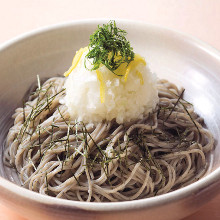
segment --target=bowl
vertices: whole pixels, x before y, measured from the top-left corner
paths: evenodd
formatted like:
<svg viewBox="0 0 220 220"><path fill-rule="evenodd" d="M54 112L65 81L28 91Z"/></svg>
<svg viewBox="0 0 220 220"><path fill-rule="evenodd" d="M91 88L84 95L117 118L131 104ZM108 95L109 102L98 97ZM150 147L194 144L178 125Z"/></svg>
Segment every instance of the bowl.
<svg viewBox="0 0 220 220"><path fill-rule="evenodd" d="M220 147L219 143L220 131L219 127L220 119L219 101L220 97L220 52L202 42L172 30L135 21L117 20L117 25L128 31L128 37L135 51L145 57L153 72L157 73L158 77L167 79L186 89L186 99L193 103L197 112L204 118L207 126L214 135L216 142L215 148L209 156L209 168L205 177L190 185L164 195L134 201L106 203L90 203L64 200L38 194L23 188L13 183L12 177L8 173L2 162L2 155L5 137L11 124L11 116L17 106L21 105L22 98L29 87L36 79L37 73L41 77L49 77L64 73L70 65L76 50L87 45L90 34L96 29L98 24L105 24L109 20L86 20L71 22L43 28L23 35L6 43L0 47L0 149L1 155L0 162L0 199L5 205L18 212L23 216L31 220L43 219L47 220L56 218L69 219L127 219L161 219L165 220L180 219L194 212L220 192Z"/></svg>

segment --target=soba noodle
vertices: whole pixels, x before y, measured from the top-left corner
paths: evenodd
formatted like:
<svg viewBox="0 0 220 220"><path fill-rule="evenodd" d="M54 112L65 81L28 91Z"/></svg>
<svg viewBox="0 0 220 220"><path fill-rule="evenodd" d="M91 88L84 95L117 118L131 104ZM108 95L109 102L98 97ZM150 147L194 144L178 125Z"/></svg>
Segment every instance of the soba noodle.
<svg viewBox="0 0 220 220"><path fill-rule="evenodd" d="M203 119L195 113L192 105L183 99L184 89L180 90L173 84L165 80L158 81L159 103L155 110L141 119L125 124L118 124L114 121L106 121L96 124L88 124L70 119L66 106L59 103L66 93L63 87L66 78L56 77L48 80L31 95L23 108L17 108L14 117L14 124L8 133L4 159L5 164L16 169L23 186L33 191L64 199L92 202L121 201L145 198L166 193L185 186L199 179L205 174L207 166L206 156L212 149L214 145L214 140L210 132L203 127Z"/></svg>

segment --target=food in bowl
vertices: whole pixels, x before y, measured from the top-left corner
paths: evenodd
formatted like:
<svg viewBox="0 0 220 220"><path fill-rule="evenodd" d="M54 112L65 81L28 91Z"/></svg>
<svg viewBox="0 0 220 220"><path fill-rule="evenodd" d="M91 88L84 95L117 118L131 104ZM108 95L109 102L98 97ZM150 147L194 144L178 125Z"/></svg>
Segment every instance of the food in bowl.
<svg viewBox="0 0 220 220"><path fill-rule="evenodd" d="M145 198L166 193L187 185L199 179L205 174L207 166L206 156L214 146L214 140L212 134L206 129L202 118L194 112L193 105L184 99L184 90L166 80L158 80L155 74L151 72L144 58L140 55L134 53L129 41L125 38L126 32L118 28L114 21L99 27L91 37L89 46L81 49L77 52L69 70L65 73L65 77L52 77L42 84L38 76L38 85L35 91L30 94L23 107L17 108L14 115L14 125L9 131L7 138L4 159L5 164L16 169L22 185L29 189L40 193L65 199L92 202L124 201Z"/></svg>

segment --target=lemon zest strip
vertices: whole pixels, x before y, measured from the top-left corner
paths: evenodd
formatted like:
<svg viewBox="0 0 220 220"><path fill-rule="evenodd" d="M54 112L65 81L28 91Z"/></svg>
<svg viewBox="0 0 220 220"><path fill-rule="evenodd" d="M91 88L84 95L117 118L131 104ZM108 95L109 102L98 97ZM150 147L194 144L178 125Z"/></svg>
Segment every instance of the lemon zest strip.
<svg viewBox="0 0 220 220"><path fill-rule="evenodd" d="M144 58L142 58L139 54L135 54L135 58L134 59L128 66L125 73L124 77L124 81L126 82L129 74L132 68L134 68L139 64L141 63L146 66L146 62ZM139 71L138 75L140 79L141 84L144 85L141 83L144 83L143 78L141 73Z"/></svg>
<svg viewBox="0 0 220 220"><path fill-rule="evenodd" d="M136 71L136 73L138 76L140 80L140 84L143 85L144 83L143 77L141 73L142 72Z"/></svg>
<svg viewBox="0 0 220 220"><path fill-rule="evenodd" d="M100 83L100 97L101 103L104 103L105 99L105 86L104 82L103 73L99 70L97 69L96 71L97 77Z"/></svg>
<svg viewBox="0 0 220 220"><path fill-rule="evenodd" d="M125 83L127 80L128 75L133 65L133 62L132 64L133 61L128 65L128 66L125 73L124 78Z"/></svg>
<svg viewBox="0 0 220 220"><path fill-rule="evenodd" d="M80 50L76 52L76 54L73 59L71 67L64 73L65 78L66 77L75 69L79 62L83 54L88 48L89 47L84 47L86 48L81 48Z"/></svg>

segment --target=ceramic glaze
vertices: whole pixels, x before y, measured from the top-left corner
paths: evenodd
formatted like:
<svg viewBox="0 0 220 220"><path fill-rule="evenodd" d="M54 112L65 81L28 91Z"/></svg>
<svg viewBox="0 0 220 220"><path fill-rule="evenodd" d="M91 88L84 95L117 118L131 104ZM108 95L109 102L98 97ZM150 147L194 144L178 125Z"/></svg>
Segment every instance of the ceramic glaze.
<svg viewBox="0 0 220 220"><path fill-rule="evenodd" d="M108 20L90 20L67 23L38 30L19 37L7 43L0 48L0 66L1 70L0 77L0 144L1 148L0 179L0 200L25 217L32 220L61 218L66 219L124 219L146 219L169 220L182 218L194 212L211 199L219 192L220 172L220 147L218 143L220 132L218 125L220 121L220 114L218 100L220 100L220 53L202 42L174 31L137 22L118 20L117 25L128 32L128 38L136 52L144 56L153 72L157 73L158 77L165 78L179 86L183 86L186 90L186 99L194 104L196 112L204 117L206 125L214 135L216 140L216 146L209 158L209 167L208 174L202 179L197 182L178 190L152 198L126 202L104 203L90 203L64 200L38 194L23 188L9 181L15 175L3 166L2 155L4 144L4 139L12 122L11 117L15 108L22 104L22 98L31 84L36 81L36 75L39 74L41 78L54 76L58 74L63 74L68 68L76 49L88 44L89 35L95 30L98 24L105 24Z"/></svg>

